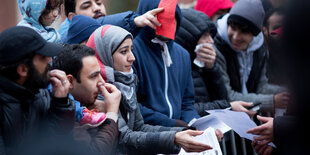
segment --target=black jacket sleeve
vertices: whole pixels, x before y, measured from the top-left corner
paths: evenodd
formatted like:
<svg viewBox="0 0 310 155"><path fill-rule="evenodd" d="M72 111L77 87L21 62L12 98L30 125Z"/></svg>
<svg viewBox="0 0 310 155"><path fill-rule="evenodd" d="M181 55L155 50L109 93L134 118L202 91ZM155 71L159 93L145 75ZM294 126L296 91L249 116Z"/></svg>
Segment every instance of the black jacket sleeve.
<svg viewBox="0 0 310 155"><path fill-rule="evenodd" d="M205 68L201 69L201 75L204 80L205 83L210 96L211 101L216 100L227 100L228 98L227 90L226 89L222 76L219 71L219 68L217 63L215 63L213 68L211 69L207 69Z"/></svg>

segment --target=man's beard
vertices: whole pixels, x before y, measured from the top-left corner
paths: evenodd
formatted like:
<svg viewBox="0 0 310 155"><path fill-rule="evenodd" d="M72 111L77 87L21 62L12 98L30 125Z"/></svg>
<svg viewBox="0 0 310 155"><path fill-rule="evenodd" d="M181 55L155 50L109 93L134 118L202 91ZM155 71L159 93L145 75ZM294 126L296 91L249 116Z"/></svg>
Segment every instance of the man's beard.
<svg viewBox="0 0 310 155"><path fill-rule="evenodd" d="M29 73L28 71L29 76L25 82L24 86L29 89L33 91L33 92L37 92L38 90L42 88L46 88L50 82L50 75L49 77L48 73L50 69L50 64L48 64L44 72L44 73L41 74L34 66L32 63L29 67Z"/></svg>

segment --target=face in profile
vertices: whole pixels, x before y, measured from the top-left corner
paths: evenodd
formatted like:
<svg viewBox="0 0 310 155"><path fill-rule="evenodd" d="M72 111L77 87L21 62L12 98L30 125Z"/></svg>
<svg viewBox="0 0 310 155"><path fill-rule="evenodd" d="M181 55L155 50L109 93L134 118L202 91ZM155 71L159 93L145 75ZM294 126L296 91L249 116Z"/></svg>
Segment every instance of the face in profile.
<svg viewBox="0 0 310 155"><path fill-rule="evenodd" d="M133 48L132 38L128 38L126 39L125 39L119 47L114 53L112 57L113 57L113 61L114 69L118 71L125 72L130 72L132 68L132 65L135 60L135 58L132 52Z"/></svg>
<svg viewBox="0 0 310 155"><path fill-rule="evenodd" d="M33 57L33 61L31 65L29 66L28 67L28 76L26 80L24 85L25 87L30 89L36 91L42 88L46 88L50 82L50 78L49 74L50 68L51 57L43 56L37 54Z"/></svg>
<svg viewBox="0 0 310 155"><path fill-rule="evenodd" d="M106 15L106 10L104 4L103 5L103 0L76 0L75 14L80 15L84 15L92 18L97 19Z"/></svg>
<svg viewBox="0 0 310 155"><path fill-rule="evenodd" d="M83 66L80 72L80 82L79 82L75 79L73 79L72 86L70 92L74 97L77 100L87 107L88 106L93 105L97 97L100 92L98 86L99 83L104 83L104 81L101 76L100 73L100 69L99 64L96 57L94 56L87 56L82 59Z"/></svg>

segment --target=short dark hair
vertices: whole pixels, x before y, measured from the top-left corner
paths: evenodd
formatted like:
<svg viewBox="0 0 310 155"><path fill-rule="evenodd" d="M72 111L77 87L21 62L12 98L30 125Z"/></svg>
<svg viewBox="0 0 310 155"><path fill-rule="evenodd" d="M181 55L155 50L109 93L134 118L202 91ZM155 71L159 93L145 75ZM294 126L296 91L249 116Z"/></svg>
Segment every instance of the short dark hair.
<svg viewBox="0 0 310 155"><path fill-rule="evenodd" d="M64 7L65 13L68 18L69 13L71 12L75 13L76 1L77 0L65 0Z"/></svg>
<svg viewBox="0 0 310 155"><path fill-rule="evenodd" d="M264 19L263 26L268 27L269 27L269 23L268 21L270 17L274 14L284 15L285 13L285 12L284 8L281 7L277 8L269 9L267 13L265 15Z"/></svg>
<svg viewBox="0 0 310 155"><path fill-rule="evenodd" d="M19 65L24 64L28 67L32 66L33 64L33 58L35 54L36 53L32 53L25 56L25 57L18 61L14 63L8 64L0 64L0 74L5 77L13 81L15 81L19 79L20 77L16 70Z"/></svg>
<svg viewBox="0 0 310 155"><path fill-rule="evenodd" d="M91 56L95 56L95 51L91 48L84 45L74 44L70 45L65 45L65 46L61 52L53 61L53 69L58 69L63 71L67 74L70 74L77 79L77 82L81 82L80 77L80 73L83 67L83 63L82 60L84 57Z"/></svg>
<svg viewBox="0 0 310 155"><path fill-rule="evenodd" d="M61 5L63 4L63 0L48 0L48 2L45 8L46 9L43 9L39 18L39 23L42 24L43 17L48 14L55 9L58 8L59 12L59 16L61 13Z"/></svg>
<svg viewBox="0 0 310 155"><path fill-rule="evenodd" d="M228 25L234 28L238 28L239 29L244 33L252 33L249 25L247 24L242 23L242 24L239 22L237 22L233 20L229 20L228 23Z"/></svg>

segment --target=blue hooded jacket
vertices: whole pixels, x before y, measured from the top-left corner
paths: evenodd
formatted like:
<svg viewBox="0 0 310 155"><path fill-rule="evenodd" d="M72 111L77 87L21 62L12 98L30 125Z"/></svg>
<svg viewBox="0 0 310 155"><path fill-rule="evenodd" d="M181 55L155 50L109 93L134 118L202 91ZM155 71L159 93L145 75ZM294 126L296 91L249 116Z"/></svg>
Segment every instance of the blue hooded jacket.
<svg viewBox="0 0 310 155"><path fill-rule="evenodd" d="M49 42L60 42L60 36L58 32L54 29L47 26L44 26L39 23L39 18L42 12L45 8L47 4L47 0L18 0L19 10L20 8L21 13L23 16L23 20L18 23L18 26L24 26L29 27L33 29L40 34L43 38Z"/></svg>
<svg viewBox="0 0 310 155"><path fill-rule="evenodd" d="M155 38L155 30L149 27L144 27L139 32L133 43L134 47L133 53L134 53L136 60L134 63L134 69L139 79L139 82L137 94L139 105L145 122L149 124L156 125L168 126L170 127L175 126L176 120L182 120L188 123L194 118L199 118L199 116L193 105L194 101L194 89L191 74L191 66L190 57L187 51L178 44L171 40L167 44L172 61L171 67L166 67L163 60L161 48L159 44L156 44L150 41ZM143 14L150 10L158 7L160 0L140 0L137 13L139 14ZM182 17L180 8L176 7L177 31Z"/></svg>

